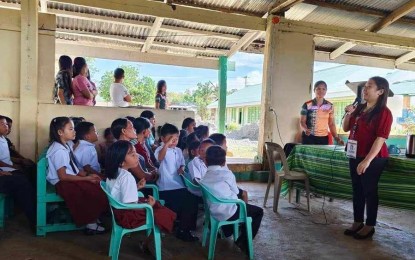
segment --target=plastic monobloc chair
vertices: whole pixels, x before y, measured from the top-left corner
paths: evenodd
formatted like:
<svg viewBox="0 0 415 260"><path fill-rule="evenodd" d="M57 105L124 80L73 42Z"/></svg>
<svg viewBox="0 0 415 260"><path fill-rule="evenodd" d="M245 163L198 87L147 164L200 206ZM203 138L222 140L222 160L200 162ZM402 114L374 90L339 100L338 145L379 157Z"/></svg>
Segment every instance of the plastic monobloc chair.
<svg viewBox="0 0 415 260"><path fill-rule="evenodd" d="M219 230L221 226L228 225L234 225L234 240L236 241L239 235L239 223L245 223L248 239L249 259L253 260L254 256L252 234L252 218L247 216L246 206L245 202L239 199L220 199L216 197L209 191L207 187L200 183L199 182L202 192L204 201L206 205L218 203L225 204L239 204L239 217L237 220L227 221L219 221L213 217L210 213L209 207L206 208L205 211L209 217L210 225L210 231L209 248L208 259L213 260L217 236ZM208 225L204 225L203 238L207 237ZM206 242L204 238L201 244L204 246Z"/></svg>
<svg viewBox="0 0 415 260"><path fill-rule="evenodd" d="M117 260L118 258L122 237L126 234L133 232L142 231L146 231L146 235L149 236L153 231L154 237L156 259L159 260L161 259L161 237L159 228L154 224L154 217L153 208L149 204L143 203L126 204L116 201L110 194L104 181L101 181L100 184L102 189L105 193L109 201L110 206L112 215L112 230L109 251L109 255L113 260ZM113 208L123 210L142 209L146 210L146 224L136 228L132 229L127 229L122 227L117 224L114 215Z"/></svg>
<svg viewBox="0 0 415 260"><path fill-rule="evenodd" d="M270 142L266 142L265 147L268 159L270 170L270 174L269 178L263 206L265 208L272 180L272 176L275 176L274 189L274 194L273 211L276 212L278 211L278 205L281 189L283 179L289 181L289 186L288 190L289 198L289 203L291 203L292 192L293 186L293 182L297 181L304 182L306 190L307 198L307 208L310 213L310 194L309 179L306 173L293 171L290 171L287 161L286 156L282 147L278 144ZM283 168L283 172L276 171L275 164L277 161L281 161Z"/></svg>

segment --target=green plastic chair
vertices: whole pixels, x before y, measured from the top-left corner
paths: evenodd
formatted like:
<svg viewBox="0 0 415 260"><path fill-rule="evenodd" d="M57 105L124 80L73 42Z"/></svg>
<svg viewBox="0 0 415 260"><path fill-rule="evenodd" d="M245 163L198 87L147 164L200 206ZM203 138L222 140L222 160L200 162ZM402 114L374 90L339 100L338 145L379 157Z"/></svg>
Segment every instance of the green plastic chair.
<svg viewBox="0 0 415 260"><path fill-rule="evenodd" d="M0 228L3 228L6 216L6 201L7 195L2 193L0 193Z"/></svg>
<svg viewBox="0 0 415 260"><path fill-rule="evenodd" d="M245 202L239 199L220 199L214 196L208 189L205 185L199 183L203 195L203 199L206 205L210 205L207 202L212 203L235 204L239 205L239 217L237 220L229 221L219 221L212 217L208 206L205 210L209 217L210 227L210 231L209 248L208 259L213 260L217 236L219 230L221 226L228 225L234 225L234 232L233 236L235 242L239 235L239 223L245 223L246 228L248 237L249 259L254 259L253 243L252 238L252 218L247 216L246 206ZM207 234L209 229L209 225L205 223L203 230L202 246L205 246L206 242Z"/></svg>
<svg viewBox="0 0 415 260"><path fill-rule="evenodd" d="M153 230L154 238L156 255L156 259L159 260L161 259L161 237L159 228L154 224L154 219L153 208L149 205L145 203L124 204L117 201L111 196L104 181L101 181L100 184L102 189L105 193L109 201L110 206L112 215L112 230L109 251L109 255L113 260L117 260L119 255L119 251L121 243L122 237L126 234L133 232L142 231L146 231L146 235L149 236ZM132 229L127 229L120 226L116 223L114 215L113 208L118 209L124 210L135 209L146 209L146 224L136 228Z"/></svg>
<svg viewBox="0 0 415 260"><path fill-rule="evenodd" d="M82 229L78 227L73 223L61 223L47 224L47 205L50 203L64 202L63 198L56 193L55 187L47 182L46 177L47 173L48 161L46 157L46 153L42 153L41 157L37 164L37 211L36 236L45 236L48 232L67 231Z"/></svg>

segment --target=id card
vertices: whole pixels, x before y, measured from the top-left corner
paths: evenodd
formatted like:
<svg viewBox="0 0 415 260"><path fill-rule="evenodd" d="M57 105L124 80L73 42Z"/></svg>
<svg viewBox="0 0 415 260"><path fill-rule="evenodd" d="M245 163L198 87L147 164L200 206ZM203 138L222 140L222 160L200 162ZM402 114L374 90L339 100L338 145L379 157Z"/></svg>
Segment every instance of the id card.
<svg viewBox="0 0 415 260"><path fill-rule="evenodd" d="M348 140L347 145L347 149L346 156L349 158L356 159L357 153L357 141L355 140Z"/></svg>

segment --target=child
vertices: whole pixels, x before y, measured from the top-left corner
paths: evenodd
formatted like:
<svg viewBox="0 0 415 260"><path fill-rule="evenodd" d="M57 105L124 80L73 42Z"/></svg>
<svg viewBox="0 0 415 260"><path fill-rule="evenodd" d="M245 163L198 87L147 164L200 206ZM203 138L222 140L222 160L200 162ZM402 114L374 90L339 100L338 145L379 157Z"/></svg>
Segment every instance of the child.
<svg viewBox="0 0 415 260"><path fill-rule="evenodd" d="M171 233L173 229L176 214L172 211L165 207L164 207L151 196L148 196L148 200L138 197L137 189L143 188L145 184L145 179L137 185L134 178L128 170L138 166L138 157L134 148L130 142L126 141L116 141L108 150L106 160L106 173L108 177L107 182L107 186L113 198L122 203L147 203L153 207L154 217L155 224L160 228L162 232L166 232ZM138 227L146 223L146 210L114 210L115 219L120 226L130 229ZM144 243L148 246L149 239Z"/></svg>
<svg viewBox="0 0 415 260"><path fill-rule="evenodd" d="M8 132L8 125L5 116L0 115L0 192L11 196L19 207L21 207L24 212L29 220L32 227L35 227L36 221L36 210L35 203L36 195L34 190L25 176L16 169L15 169L10 157L10 152L7 141L5 137Z"/></svg>
<svg viewBox="0 0 415 260"><path fill-rule="evenodd" d="M98 136L94 124L89 122L80 122L75 128L76 134L75 143L73 147L74 153L77 160L78 166L86 172L90 174L95 174L99 175L101 172L101 168L98 161L98 157L97 152L95 148L94 142L98 141Z"/></svg>
<svg viewBox="0 0 415 260"><path fill-rule="evenodd" d="M155 108L158 109L167 109L167 99L166 94L167 88L166 81L164 80L159 80L157 84L157 91L155 99Z"/></svg>
<svg viewBox="0 0 415 260"><path fill-rule="evenodd" d="M185 149L182 150L183 156L185 159L186 165L188 164L191 159L190 157L191 157L189 148L192 143L198 141L196 142L200 142L200 141L195 132L194 132L190 134L185 138Z"/></svg>
<svg viewBox="0 0 415 260"><path fill-rule="evenodd" d="M155 139L156 133L156 129L155 131L156 124L155 115L152 111L148 110L146 110L142 112L140 116L141 117L147 118L150 122L151 126L151 132L149 138L146 139L146 144L150 150L154 151L158 146Z"/></svg>
<svg viewBox="0 0 415 260"><path fill-rule="evenodd" d="M206 160L208 168L207 173L201 181L201 183L207 187L213 195L220 199L237 199L238 197L239 190L237 186L235 177L231 171L225 167L226 159L226 151L219 146L215 145L208 148L206 152ZM210 204L209 207L211 215L219 221L229 220L228 221L239 219L239 206L235 204ZM259 207L246 203L247 215L252 218L252 237L253 239L256 235L260 226L263 215L263 209ZM245 226L241 230L241 234L237 240L236 243L241 250L247 253L248 245L247 235ZM221 228L227 237L233 233L233 225L226 225Z"/></svg>
<svg viewBox="0 0 415 260"><path fill-rule="evenodd" d="M195 131L197 138L198 136L198 139L202 141L208 138L209 136L209 130L208 126L203 125L199 125L199 126L194 128L194 133Z"/></svg>
<svg viewBox="0 0 415 260"><path fill-rule="evenodd" d="M79 170L75 162L75 157L68 143L70 141L75 139L75 134L73 122L67 117L57 117L52 120L50 124L50 145L48 149L46 157L48 160L48 171L46 179L56 188L56 192L63 198L67 206L76 225L79 226L86 225L85 234L90 235L97 234L101 234L105 232L105 228L100 225L98 221L99 216L108 210L108 201L105 194L101 189L99 185L101 178L95 174L89 174L83 170Z"/></svg>
<svg viewBox="0 0 415 260"><path fill-rule="evenodd" d="M207 169L206 162L205 164L206 154L206 150L210 147L214 145L215 145L214 141L210 139L203 140L200 144L198 151L198 156L193 159L193 160L189 162L188 167L189 171L189 175L192 181L196 179L200 180L201 179L203 178L206 173Z"/></svg>
<svg viewBox="0 0 415 260"><path fill-rule="evenodd" d="M178 145L177 146L182 150L184 150L186 147L186 140L188 135L194 132L194 128L196 127L196 123L194 119L189 117L187 118L185 118L182 123L182 130L180 130Z"/></svg>
<svg viewBox="0 0 415 260"><path fill-rule="evenodd" d="M176 237L184 241L198 241L197 237L193 235L190 231L196 229L197 211L197 199L195 196L188 192L179 174L183 174L185 162L181 150L176 147L178 140L179 130L173 125L166 123L161 129L161 134L162 144L156 149L155 154L160 163L159 172L159 178L157 182L160 192L160 198L165 200L165 205L176 213L178 216L179 225L177 230Z"/></svg>
<svg viewBox="0 0 415 260"><path fill-rule="evenodd" d="M135 144L137 139L136 131L131 121L125 118L118 118L112 122L111 131L115 139L119 140L134 141ZM148 181L154 180L155 175L145 171L146 167L145 166L145 161L143 157L139 155L140 164L134 168L128 169L133 175L137 182L144 178Z"/></svg>
<svg viewBox="0 0 415 260"><path fill-rule="evenodd" d="M150 153L152 153L147 147L145 143L146 140L149 136L151 132L150 129L150 123L148 119L141 117L134 119L133 125L136 130L137 134L137 144L135 145L134 146L138 154L144 157L147 170L151 172L157 172L157 168L153 163L151 159Z"/></svg>
<svg viewBox="0 0 415 260"><path fill-rule="evenodd" d="M106 128L104 131L104 137L105 141L99 144L98 147L98 155L99 161L102 167L106 166L105 165L105 159L106 153L108 149L115 141L115 140L111 132L111 130L110 128Z"/></svg>
<svg viewBox="0 0 415 260"><path fill-rule="evenodd" d="M209 136L209 138L213 140L216 144L220 146L227 152L228 147L227 146L226 136L222 134L218 133L215 133ZM242 199L246 203L248 203L248 192L239 188L238 187L239 191L238 198ZM227 168L228 168L226 164L225 166Z"/></svg>

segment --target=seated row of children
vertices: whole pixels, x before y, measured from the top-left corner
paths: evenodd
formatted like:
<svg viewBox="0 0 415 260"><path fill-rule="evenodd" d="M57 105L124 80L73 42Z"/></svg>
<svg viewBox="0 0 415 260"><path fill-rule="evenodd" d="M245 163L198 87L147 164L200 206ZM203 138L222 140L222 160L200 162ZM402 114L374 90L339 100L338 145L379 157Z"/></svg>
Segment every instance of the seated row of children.
<svg viewBox="0 0 415 260"><path fill-rule="evenodd" d="M148 203L154 208L155 222L164 232L172 232L176 221L176 237L185 241L197 241L198 239L192 232L196 230L197 213L200 194L193 194L187 190L179 174L184 174L193 179L200 179L217 197L227 199L242 197L243 192L237 187L234 175L226 166L226 144L224 135L212 134L210 139L203 140L197 148L196 142L191 142L190 156L194 157L189 164L189 171L185 173L185 161L182 150L177 147L179 136L179 129L171 124L164 124L160 131L161 143L154 151L145 144L151 133L150 129L152 125L146 118L133 118L133 122L126 118L120 118L113 121L110 130L116 141L106 149L104 171L100 165L94 143L98 140L95 126L89 122L80 122L75 126L69 117L57 117L50 122L50 144L46 155L49 164L47 176L48 182L55 186L57 193L64 199L76 225L85 227L86 234L100 234L106 231L99 219L109 209L107 200L98 183L106 178L108 187L113 197L124 203ZM118 224L128 228L138 227L146 220L142 211L114 211ZM238 207L234 205L220 206L210 205L211 213L220 220L232 219L238 216ZM155 182L159 188L160 199L165 200L165 206L161 206L151 195L146 199L138 197L137 190L143 188L147 182ZM263 214L262 208L247 204L248 213L253 219L253 235L257 233ZM242 249L246 248L246 234L243 233L237 243ZM223 228L225 234L230 235L231 231Z"/></svg>

